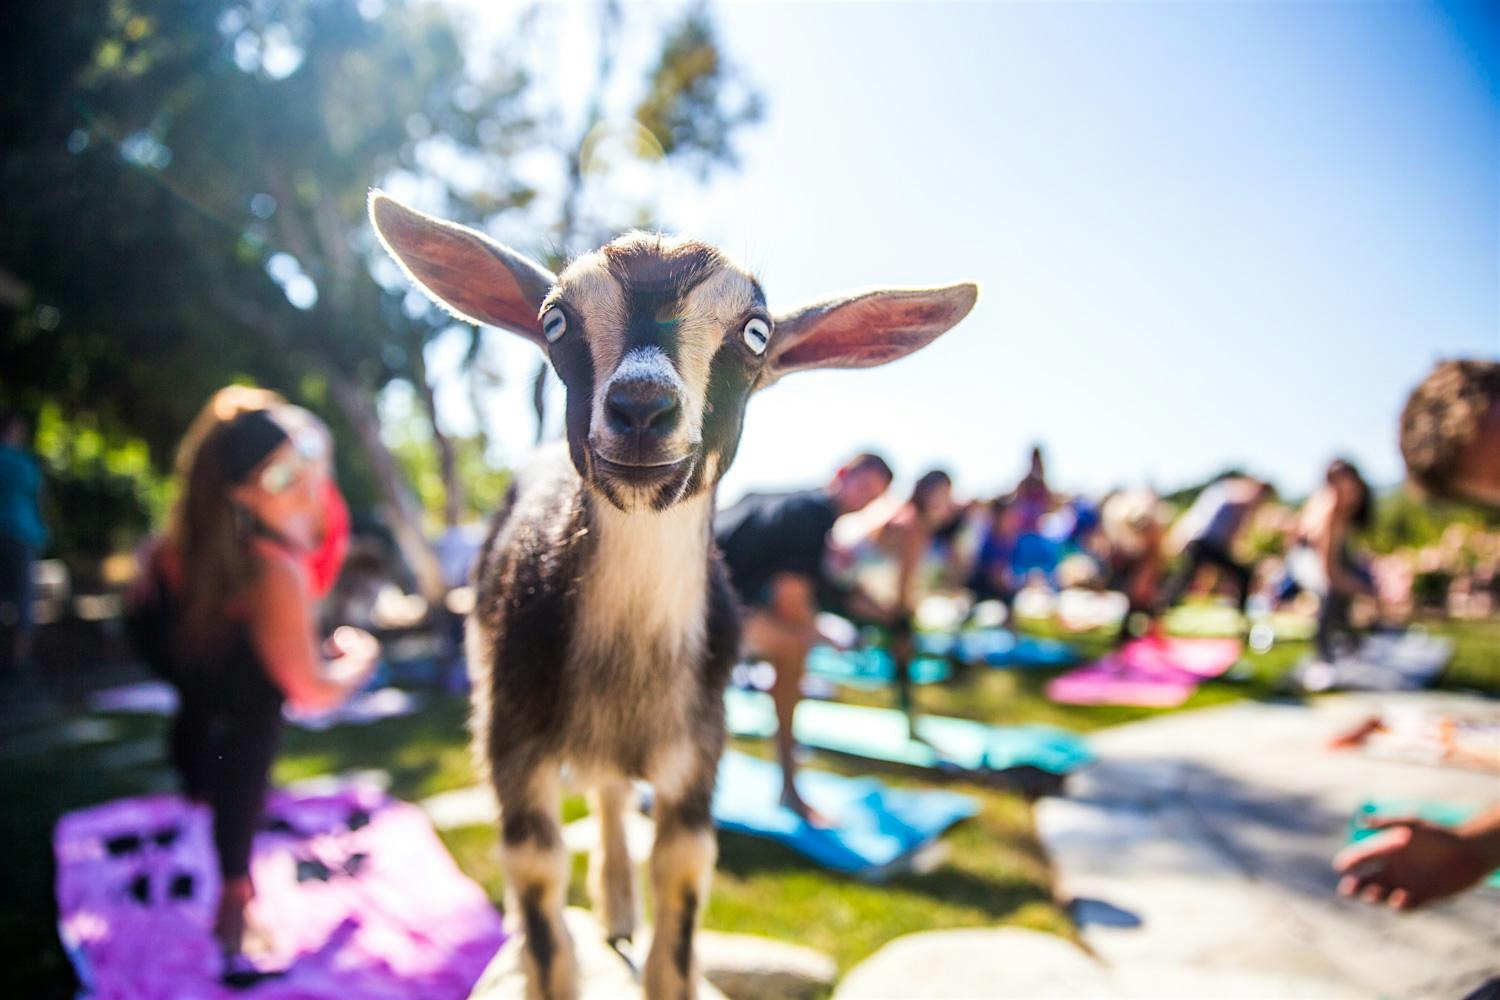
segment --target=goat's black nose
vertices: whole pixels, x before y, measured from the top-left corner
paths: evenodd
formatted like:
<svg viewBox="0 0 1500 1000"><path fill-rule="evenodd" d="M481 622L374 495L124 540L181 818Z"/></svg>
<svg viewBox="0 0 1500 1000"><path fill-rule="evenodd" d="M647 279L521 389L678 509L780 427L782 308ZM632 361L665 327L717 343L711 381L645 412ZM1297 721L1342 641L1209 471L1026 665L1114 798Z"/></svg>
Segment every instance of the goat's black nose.
<svg viewBox="0 0 1500 1000"><path fill-rule="evenodd" d="M665 435L675 427L679 414L678 398L672 388L658 381L639 379L616 380L607 391L605 402L607 419L611 431L621 434L648 432Z"/></svg>

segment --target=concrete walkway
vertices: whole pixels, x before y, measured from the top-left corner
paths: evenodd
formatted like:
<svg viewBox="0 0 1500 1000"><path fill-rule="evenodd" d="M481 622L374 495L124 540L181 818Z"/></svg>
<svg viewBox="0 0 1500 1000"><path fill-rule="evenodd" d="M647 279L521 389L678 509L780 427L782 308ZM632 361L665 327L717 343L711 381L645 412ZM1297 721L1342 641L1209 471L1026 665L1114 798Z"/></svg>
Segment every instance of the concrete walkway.
<svg viewBox="0 0 1500 1000"><path fill-rule="evenodd" d="M1500 801L1500 778L1483 772L1379 760L1358 751L1326 750L1327 739L1386 706L1410 704L1500 715L1500 703L1424 692L1416 695L1343 695L1304 706L1243 702L1106 730L1092 737L1101 763L1074 778L1069 798L1045 800L1036 810L1039 832L1052 857L1062 898L1071 900L1086 944L1109 966L1170 969L1259 981L1271 977L1293 988L1295 983L1325 984L1343 995L1365 997L1458 997L1500 971L1500 890L1481 889L1423 912L1400 914L1339 898L1329 860L1346 841L1349 818L1363 799L1401 796L1485 805Z"/></svg>

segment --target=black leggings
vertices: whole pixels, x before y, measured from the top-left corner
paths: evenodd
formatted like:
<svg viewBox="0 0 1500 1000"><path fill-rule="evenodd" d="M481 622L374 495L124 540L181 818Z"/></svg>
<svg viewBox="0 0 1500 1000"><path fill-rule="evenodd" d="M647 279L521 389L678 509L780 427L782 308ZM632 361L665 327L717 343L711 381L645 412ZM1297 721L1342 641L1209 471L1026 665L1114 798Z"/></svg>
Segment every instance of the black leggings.
<svg viewBox="0 0 1500 1000"><path fill-rule="evenodd" d="M261 817L271 768L279 745L282 722L279 706L262 705L253 709L241 708L234 712L183 691L182 704L170 734L170 756L181 778L184 793L191 799L209 804L213 815L213 836L223 878L228 879L248 875L252 839Z"/></svg>
<svg viewBox="0 0 1500 1000"><path fill-rule="evenodd" d="M1184 563L1182 567L1165 589L1162 606L1169 609L1178 602L1191 584L1200 567L1204 565L1216 566L1233 578L1237 586L1240 612L1244 612L1250 592L1251 570L1235 561L1226 549L1215 542L1205 539L1195 539L1187 544L1184 553Z"/></svg>
<svg viewBox="0 0 1500 1000"><path fill-rule="evenodd" d="M1338 652L1337 641L1350 635L1351 631L1349 616L1352 601L1350 595L1338 592L1331 592L1321 597L1315 639L1315 644L1319 658L1325 662L1333 662Z"/></svg>

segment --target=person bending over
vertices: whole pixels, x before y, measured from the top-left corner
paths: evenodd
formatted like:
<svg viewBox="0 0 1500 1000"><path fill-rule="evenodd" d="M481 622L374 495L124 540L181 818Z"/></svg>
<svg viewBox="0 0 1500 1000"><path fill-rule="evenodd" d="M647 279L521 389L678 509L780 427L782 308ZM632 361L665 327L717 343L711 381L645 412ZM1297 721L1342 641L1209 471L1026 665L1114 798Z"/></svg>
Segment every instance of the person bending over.
<svg viewBox="0 0 1500 1000"><path fill-rule="evenodd" d="M339 628L321 645L317 636L316 599L337 573L348 518L329 473L327 431L310 414L263 390L231 387L217 393L194 420L178 451L176 471L179 495L165 532L131 598L130 630L147 661L178 689L181 704L170 734L170 756L186 796L210 806L223 890L213 929L229 961L227 975L256 936L248 933L246 911L255 893L249 875L249 857L281 731L283 703L313 712L331 709L364 684L378 659L377 641L359 629Z"/></svg>
<svg viewBox="0 0 1500 1000"><path fill-rule="evenodd" d="M906 716L911 737L916 738L910 663L914 656L914 618L922 587L922 573L938 532L951 522L960 509L954 501L950 474L941 470L932 470L919 477L908 499L856 544L869 575L884 577L886 584L871 593L877 605L874 615L851 608L851 616L857 621L884 626L890 634L890 651L896 667L898 705Z"/></svg>
<svg viewBox="0 0 1500 1000"><path fill-rule="evenodd" d="M1232 556L1235 542L1257 508L1275 494L1268 483L1245 476L1227 476L1204 489L1171 534L1182 541L1183 564L1164 590L1163 608L1170 608L1179 602L1203 566L1214 566L1228 575L1236 585L1241 613L1245 610L1251 587L1251 568L1241 564Z"/></svg>
<svg viewBox="0 0 1500 1000"><path fill-rule="evenodd" d="M819 632L816 622L819 595L827 590L824 569L829 533L837 517L859 511L884 494L893 478L889 465L877 455L866 453L852 459L822 488L784 494L751 494L715 516L714 533L732 582L744 606L743 633L746 654L769 661L776 670L772 693L778 721L777 753L783 772L783 803L815 826L827 823L812 811L797 791L793 718L799 701L806 658L813 645L832 641Z"/></svg>

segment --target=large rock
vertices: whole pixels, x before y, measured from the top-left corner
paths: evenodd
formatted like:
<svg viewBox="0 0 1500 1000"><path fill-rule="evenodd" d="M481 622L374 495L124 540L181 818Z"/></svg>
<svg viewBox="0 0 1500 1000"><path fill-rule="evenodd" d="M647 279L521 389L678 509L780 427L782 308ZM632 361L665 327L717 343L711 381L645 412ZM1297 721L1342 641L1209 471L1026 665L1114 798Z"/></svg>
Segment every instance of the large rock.
<svg viewBox="0 0 1500 1000"><path fill-rule="evenodd" d="M1194 998L1211 996L1273 998L1325 998L1349 995L1337 983L1274 973L1263 974L1145 964L1104 965L1062 937L1016 928L927 931L895 939L852 970L834 994L835 1000L875 1000L1017 998L1085 997L1108 998Z"/></svg>
<svg viewBox="0 0 1500 1000"><path fill-rule="evenodd" d="M589 911L577 908L567 908L565 919L573 940L579 965L580 1000L625 1000L642 996L637 956L623 954L606 943L604 930ZM471 993L470 1000L522 1000L527 997L521 961L523 942L521 935L513 935L501 948ZM723 994L707 981L700 981L698 991L699 1000L726 1000ZM649 944L649 932L637 937Z"/></svg>
<svg viewBox="0 0 1500 1000"><path fill-rule="evenodd" d="M1111 993L1104 969L1068 941L1053 935L1018 929L963 929L916 933L895 939L850 971L834 994L835 998L866 1000L873 998L935 998L1105 996Z"/></svg>
<svg viewBox="0 0 1500 1000"><path fill-rule="evenodd" d="M788 1000L825 995L837 978L837 967L832 958L814 949L755 935L733 934L704 930L697 937L697 949L701 972L713 984L734 1000Z"/></svg>

